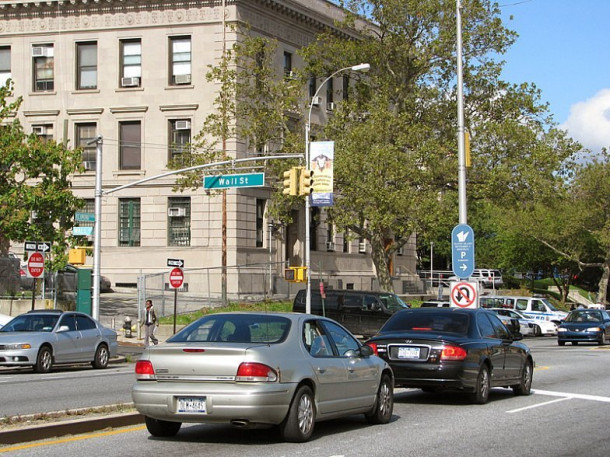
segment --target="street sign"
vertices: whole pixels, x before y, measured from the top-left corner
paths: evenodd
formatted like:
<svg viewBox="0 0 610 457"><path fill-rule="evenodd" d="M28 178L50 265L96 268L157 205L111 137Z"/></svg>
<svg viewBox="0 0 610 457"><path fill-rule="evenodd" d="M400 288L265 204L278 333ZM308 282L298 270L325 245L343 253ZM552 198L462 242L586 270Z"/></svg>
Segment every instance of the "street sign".
<svg viewBox="0 0 610 457"><path fill-rule="evenodd" d="M461 279L467 278L471 276L474 270L475 262L475 258L474 233L471 227L466 224L460 224L455 226L452 232L452 265L453 273Z"/></svg>
<svg viewBox="0 0 610 457"><path fill-rule="evenodd" d="M449 304L453 307L468 308L477 308L478 287L476 282L470 282L462 281L460 282L451 282L450 297L451 303Z"/></svg>
<svg viewBox="0 0 610 457"><path fill-rule="evenodd" d="M95 215L94 213L82 212L76 212L75 215L75 221L80 222L95 222Z"/></svg>
<svg viewBox="0 0 610 457"><path fill-rule="evenodd" d="M93 233L93 227L89 227L85 226L86 227L73 227L72 230L72 234L75 236L91 236Z"/></svg>
<svg viewBox="0 0 610 457"><path fill-rule="evenodd" d="M51 247L51 243L49 242L30 241L26 241L24 244L24 250L30 252L34 251L38 251L46 253L46 252L50 251Z"/></svg>
<svg viewBox="0 0 610 457"><path fill-rule="evenodd" d="M221 189L232 188L255 187L264 186L264 173L259 173L234 174L228 175L204 176L204 189Z"/></svg>
<svg viewBox="0 0 610 457"><path fill-rule="evenodd" d="M184 274L181 268L174 268L170 271L169 280L170 287L173 289L177 289L181 287L182 287L184 280Z"/></svg>
<svg viewBox="0 0 610 457"><path fill-rule="evenodd" d="M182 259L167 259L167 266L175 267L179 267L180 268L184 267L184 260Z"/></svg>
<svg viewBox="0 0 610 457"><path fill-rule="evenodd" d="M43 276L44 270L44 256L39 252L31 252L28 257L27 270L27 277L32 278L39 278Z"/></svg>

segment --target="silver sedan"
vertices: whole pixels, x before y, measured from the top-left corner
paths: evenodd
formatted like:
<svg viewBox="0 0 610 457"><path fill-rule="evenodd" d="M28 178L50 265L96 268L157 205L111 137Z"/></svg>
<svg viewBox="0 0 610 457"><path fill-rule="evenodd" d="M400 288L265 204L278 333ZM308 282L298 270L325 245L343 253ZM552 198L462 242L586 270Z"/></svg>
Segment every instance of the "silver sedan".
<svg viewBox="0 0 610 457"><path fill-rule="evenodd" d="M86 314L78 312L64 312L60 310L35 310L15 317L0 329L0 366L18 367L23 366L32 366L37 372L48 373L55 364L88 362L95 368L106 368L110 358L116 356L118 348L116 332L103 326Z"/></svg>
<svg viewBox="0 0 610 457"><path fill-rule="evenodd" d="M131 392L136 409L145 416L148 430L153 436L172 436L178 433L182 423L225 423L244 428L274 425L279 427L284 440L294 442L304 442L312 436L315 422L354 414L363 413L370 424L389 423L393 409L393 374L388 364L363 345L343 327L328 318L298 313L220 313L204 317L189 325L162 344L147 348L135 365L136 381Z"/></svg>

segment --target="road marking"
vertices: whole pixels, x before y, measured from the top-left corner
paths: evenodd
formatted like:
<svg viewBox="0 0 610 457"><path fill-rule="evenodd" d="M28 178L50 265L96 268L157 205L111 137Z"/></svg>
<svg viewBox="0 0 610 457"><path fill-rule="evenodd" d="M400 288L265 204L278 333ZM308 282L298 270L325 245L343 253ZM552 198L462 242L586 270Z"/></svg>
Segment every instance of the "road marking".
<svg viewBox="0 0 610 457"><path fill-rule="evenodd" d="M553 403L560 402L571 399L569 398L559 398L561 399L557 399L542 403L525 407L507 411L505 412L509 413L513 413L520 412L526 410L535 408L548 405Z"/></svg>
<svg viewBox="0 0 610 457"><path fill-rule="evenodd" d="M135 431L143 430L147 427L143 425L138 426L109 431L76 436L68 438L54 440L9 447L0 448L0 453L34 448L39 447L65 443L100 437L109 436L125 433L129 433Z"/></svg>
<svg viewBox="0 0 610 457"><path fill-rule="evenodd" d="M506 411L508 413L513 413L548 405L554 403L574 399L578 399L610 403L610 397L592 395L582 394L567 393L550 391L542 390L532 390L532 393L542 395L548 396L561 397L561 398L542 403L512 410Z"/></svg>

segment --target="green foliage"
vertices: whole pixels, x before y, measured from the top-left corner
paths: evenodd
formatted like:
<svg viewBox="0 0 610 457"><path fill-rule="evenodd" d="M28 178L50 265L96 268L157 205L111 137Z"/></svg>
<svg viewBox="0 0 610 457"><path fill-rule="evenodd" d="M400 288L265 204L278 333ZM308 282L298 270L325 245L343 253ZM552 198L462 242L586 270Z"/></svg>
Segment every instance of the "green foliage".
<svg viewBox="0 0 610 457"><path fill-rule="evenodd" d="M74 196L71 190L71 180L74 174L81 170L82 157L80 150L68 150L63 144L52 141L45 141L33 134L28 136L16 116L22 102L21 98L13 99L12 84L9 80L5 86L0 89L0 253L5 254L11 241L22 242L27 240L48 241L52 243L53 261L50 266L51 270L58 268L66 264L66 249L72 241L66 235L66 231L71 229L74 212L83 205L83 201ZM37 216L32 220L32 213Z"/></svg>
<svg viewBox="0 0 610 457"><path fill-rule="evenodd" d="M193 313L181 314L176 316L176 324L182 326L186 325L206 315L224 312L256 312L260 311L265 312L292 312L292 302L274 302L264 301L266 302L252 303L230 303L226 306L207 308L203 308ZM174 316L167 316L159 319L161 324L173 324L174 320Z"/></svg>

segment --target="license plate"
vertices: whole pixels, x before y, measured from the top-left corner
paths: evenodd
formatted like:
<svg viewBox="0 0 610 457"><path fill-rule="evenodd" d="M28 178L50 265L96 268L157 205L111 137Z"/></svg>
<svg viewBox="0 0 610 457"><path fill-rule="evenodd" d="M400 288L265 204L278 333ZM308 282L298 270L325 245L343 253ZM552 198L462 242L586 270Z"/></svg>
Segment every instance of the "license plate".
<svg viewBox="0 0 610 457"><path fill-rule="evenodd" d="M205 414L207 413L206 406L206 397L178 397L177 400L178 401L177 410L178 413L196 413Z"/></svg>
<svg viewBox="0 0 610 457"><path fill-rule="evenodd" d="M420 355L420 348L416 347L399 347L398 350L398 358L403 359L419 359Z"/></svg>

